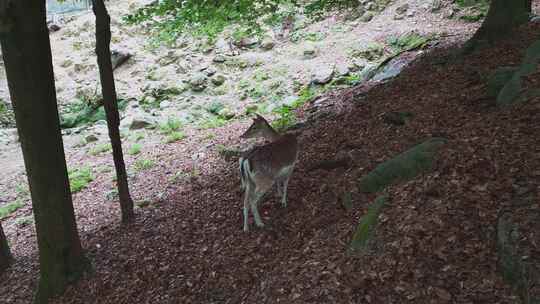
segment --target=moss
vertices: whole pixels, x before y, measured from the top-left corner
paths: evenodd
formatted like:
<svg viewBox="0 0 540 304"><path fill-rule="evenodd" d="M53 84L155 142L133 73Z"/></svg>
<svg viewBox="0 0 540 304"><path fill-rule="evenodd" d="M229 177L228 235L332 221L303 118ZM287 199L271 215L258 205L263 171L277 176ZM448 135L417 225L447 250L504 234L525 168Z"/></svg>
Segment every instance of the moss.
<svg viewBox="0 0 540 304"><path fill-rule="evenodd" d="M14 212L24 206L24 204L22 201L18 200L15 201L10 203L9 203L1 207L0 208L0 220L5 218L9 216Z"/></svg>
<svg viewBox="0 0 540 304"><path fill-rule="evenodd" d="M419 145L418 145L391 159L379 165L367 175L361 178L358 184L361 191L369 193L374 193L382 190L392 183L401 180L408 180L413 178L420 173L431 169L435 154L439 147L446 143L446 139L440 138L432 138Z"/></svg>
<svg viewBox="0 0 540 304"><path fill-rule="evenodd" d="M381 196L375 200L368 209L367 213L361 218L352 239L350 246L351 251L363 250L367 248L372 237L376 226L378 217L380 214L384 205L388 202L388 196Z"/></svg>

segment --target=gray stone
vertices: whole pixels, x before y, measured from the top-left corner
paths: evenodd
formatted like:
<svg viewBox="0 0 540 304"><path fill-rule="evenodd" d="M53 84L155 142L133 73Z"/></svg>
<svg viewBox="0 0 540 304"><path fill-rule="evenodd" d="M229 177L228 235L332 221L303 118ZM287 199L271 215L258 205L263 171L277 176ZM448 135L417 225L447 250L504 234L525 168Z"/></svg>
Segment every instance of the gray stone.
<svg viewBox="0 0 540 304"><path fill-rule="evenodd" d="M407 3L404 4L396 8L395 12L398 14L404 14L408 11L409 7L409 4Z"/></svg>
<svg viewBox="0 0 540 304"><path fill-rule="evenodd" d="M540 23L540 16L536 15L538 16L533 16L530 20L530 22L535 23Z"/></svg>
<svg viewBox="0 0 540 304"><path fill-rule="evenodd" d="M234 118L236 116L235 112L230 109L226 107L222 109L218 112L218 114L219 116L227 120Z"/></svg>
<svg viewBox="0 0 540 304"><path fill-rule="evenodd" d="M163 100L165 101L160 102L160 105L159 106L161 110L163 110L171 107L172 103L168 100Z"/></svg>
<svg viewBox="0 0 540 304"><path fill-rule="evenodd" d="M362 17L361 16L359 20L363 22L369 22L374 18L374 14L372 12L369 12L365 13Z"/></svg>
<svg viewBox="0 0 540 304"><path fill-rule="evenodd" d="M266 37L262 40L261 44L261 48L265 50L270 50L274 48L275 44L274 40L270 37Z"/></svg>
<svg viewBox="0 0 540 304"><path fill-rule="evenodd" d="M209 77L214 76L212 75L216 74L217 70L216 69L212 67L209 67L204 70L204 73Z"/></svg>
<svg viewBox="0 0 540 304"><path fill-rule="evenodd" d="M216 55L213 59L213 62L218 63L222 63L226 61L227 59L227 57L226 56L222 54L220 54Z"/></svg>
<svg viewBox="0 0 540 304"><path fill-rule="evenodd" d="M224 75L218 74L219 75L215 75L212 79L211 77L211 82L216 86L220 86L226 81L226 77Z"/></svg>
<svg viewBox="0 0 540 304"><path fill-rule="evenodd" d="M123 119L122 120L120 124L120 128L125 129L127 128L131 130L134 130L146 128L152 128L156 125L156 121L152 116L148 114L143 112L138 112L140 113L136 113L132 116L128 116Z"/></svg>
<svg viewBox="0 0 540 304"><path fill-rule="evenodd" d="M330 65L326 65L328 66L323 66L317 69L317 71L313 74L312 81L313 84L322 85L327 83L331 81L333 77L334 71L334 66Z"/></svg>
<svg viewBox="0 0 540 304"><path fill-rule="evenodd" d="M89 143L98 141L100 139L94 134L90 134L86 136L85 139L86 142Z"/></svg>
<svg viewBox="0 0 540 304"><path fill-rule="evenodd" d="M311 59L317 56L316 52L317 53L316 47L312 44L308 44L304 47L303 54L304 58L307 59Z"/></svg>
<svg viewBox="0 0 540 304"><path fill-rule="evenodd" d="M192 90L198 92L203 91L207 86L207 76L202 73L197 73L190 78L189 83Z"/></svg>
<svg viewBox="0 0 540 304"><path fill-rule="evenodd" d="M359 7L349 10L345 15L344 19L347 21L352 21L356 20L361 17L365 14L365 9L364 11L363 7L359 6Z"/></svg>
<svg viewBox="0 0 540 304"><path fill-rule="evenodd" d="M255 37L244 37L239 40L234 42L235 45L241 48L250 48L256 46L259 42L257 38Z"/></svg>
<svg viewBox="0 0 540 304"><path fill-rule="evenodd" d="M338 76L347 76L350 72L349 66L345 63L341 63L336 65L336 69L335 69Z"/></svg>
<svg viewBox="0 0 540 304"><path fill-rule="evenodd" d="M123 64L129 59L132 57L132 54L128 53L129 52L124 52L116 50L111 50L111 61L113 70L114 70Z"/></svg>
<svg viewBox="0 0 540 304"><path fill-rule="evenodd" d="M430 10L432 13L436 13L436 12L440 11L443 5L441 0L431 0L431 3L429 4Z"/></svg>

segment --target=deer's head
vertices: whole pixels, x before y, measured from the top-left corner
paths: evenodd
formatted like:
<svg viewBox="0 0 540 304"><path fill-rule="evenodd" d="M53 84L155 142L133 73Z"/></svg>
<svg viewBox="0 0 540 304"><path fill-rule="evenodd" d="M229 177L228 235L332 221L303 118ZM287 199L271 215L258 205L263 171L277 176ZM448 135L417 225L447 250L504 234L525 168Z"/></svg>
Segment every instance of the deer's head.
<svg viewBox="0 0 540 304"><path fill-rule="evenodd" d="M239 137L244 139L261 137L266 138L272 138L276 133L264 117L263 117L258 114L253 119L253 124Z"/></svg>

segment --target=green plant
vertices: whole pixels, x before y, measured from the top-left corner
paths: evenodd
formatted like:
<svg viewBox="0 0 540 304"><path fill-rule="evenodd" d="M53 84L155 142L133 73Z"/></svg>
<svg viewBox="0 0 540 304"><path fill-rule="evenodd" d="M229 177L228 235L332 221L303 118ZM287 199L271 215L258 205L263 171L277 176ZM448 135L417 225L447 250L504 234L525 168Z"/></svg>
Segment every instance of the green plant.
<svg viewBox="0 0 540 304"><path fill-rule="evenodd" d="M142 148L142 145L137 143L133 144L132 144L128 150L128 154L131 155L136 155L140 153Z"/></svg>
<svg viewBox="0 0 540 304"><path fill-rule="evenodd" d="M160 131L164 134L169 134L176 131L180 130L182 126L182 122L178 119L173 117L169 117L166 122L160 125Z"/></svg>
<svg viewBox="0 0 540 304"><path fill-rule="evenodd" d="M28 226L34 223L34 219L33 216L24 216L26 217L17 218L15 222L16 226L21 227L21 228L24 227Z"/></svg>
<svg viewBox="0 0 540 304"><path fill-rule="evenodd" d="M60 116L60 126L63 128L73 128L75 127L94 123L100 120L106 120L106 116L104 108L100 101L97 100L96 97L91 98L87 97L80 97L76 101L68 105L62 112ZM123 111L126 108L128 101L121 99L118 102L118 107L119 111Z"/></svg>
<svg viewBox="0 0 540 304"><path fill-rule="evenodd" d="M261 1L249 0L215 1L209 1L189 0L185 1L169 0L155 2L140 9L134 13L123 17L124 22L131 24L138 24L143 23L148 24L157 31L157 40L169 43L176 41L184 32L196 36L205 36L213 41L228 25L235 24L242 29L235 33L235 37L260 34L263 23L275 21L274 17L261 20L260 16L274 14L281 3L290 2L286 0L277 1L273 0L265 0Z"/></svg>
<svg viewBox="0 0 540 304"><path fill-rule="evenodd" d="M112 150L112 145L109 143L102 143L104 144L99 144L92 148L89 152L90 155L94 156L98 155L102 153L108 152Z"/></svg>
<svg viewBox="0 0 540 304"><path fill-rule="evenodd" d="M134 167L135 171L142 171L147 170L151 168L155 165L155 162L153 160L147 159L140 159L136 161L135 160Z"/></svg>
<svg viewBox="0 0 540 304"><path fill-rule="evenodd" d="M432 39L432 37L422 35L418 33L414 32L410 32L399 36L392 36L387 38L387 42L394 51L395 52L400 52L412 50L417 48L421 48L428 44Z"/></svg>
<svg viewBox="0 0 540 304"><path fill-rule="evenodd" d="M5 218L9 216L14 212L24 206L24 203L20 200L16 200L16 201L9 203L1 207L0 208L0 220Z"/></svg>
<svg viewBox="0 0 540 304"><path fill-rule="evenodd" d="M90 182L94 180L93 174L92 173L92 169L89 167L83 167L79 168L68 169L68 173L69 179L71 192L74 193L78 192L86 187Z"/></svg>
<svg viewBox="0 0 540 304"><path fill-rule="evenodd" d="M202 120L204 121L199 122L198 128L201 129L212 129L224 126L227 122L226 120L218 116L212 115L211 116L205 119Z"/></svg>
<svg viewBox="0 0 540 304"><path fill-rule="evenodd" d="M185 138L186 136L183 132L175 131L173 132L172 132L166 137L165 142L167 143L171 143L176 142Z"/></svg>
<svg viewBox="0 0 540 304"><path fill-rule="evenodd" d="M364 58L369 61L375 61L383 57L384 53L384 47L382 44L373 42L374 43L369 43L366 47L359 49L354 49L350 51L350 55L354 57L359 57Z"/></svg>

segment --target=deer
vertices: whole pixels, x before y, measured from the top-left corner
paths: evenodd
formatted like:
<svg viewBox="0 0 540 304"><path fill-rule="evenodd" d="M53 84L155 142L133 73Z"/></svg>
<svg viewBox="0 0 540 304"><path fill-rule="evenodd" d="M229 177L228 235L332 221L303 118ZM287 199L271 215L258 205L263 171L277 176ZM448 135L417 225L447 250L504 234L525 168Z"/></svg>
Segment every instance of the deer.
<svg viewBox="0 0 540 304"><path fill-rule="evenodd" d="M277 183L277 193L281 196L281 203L283 207L287 207L287 192L288 184L298 158L299 150L296 135L290 134L279 134L267 121L264 117L257 114L252 123L252 125L239 137L243 139L254 138L263 138L270 142L261 146L257 146L245 153L239 160L241 183L241 189L244 193L243 220L243 230L247 232L249 229L248 221L249 207L254 218L255 225L260 228L264 227L257 207L259 202L266 193Z"/></svg>

